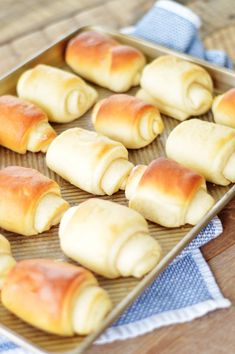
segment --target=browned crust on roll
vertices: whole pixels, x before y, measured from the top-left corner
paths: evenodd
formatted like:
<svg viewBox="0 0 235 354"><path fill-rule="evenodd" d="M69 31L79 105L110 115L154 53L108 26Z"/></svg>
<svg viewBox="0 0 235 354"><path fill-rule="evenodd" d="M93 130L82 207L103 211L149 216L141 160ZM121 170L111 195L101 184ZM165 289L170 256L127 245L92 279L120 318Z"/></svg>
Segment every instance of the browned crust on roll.
<svg viewBox="0 0 235 354"><path fill-rule="evenodd" d="M133 63L134 62L140 59L142 61L144 57L143 56L138 50L132 47L125 45L119 45L112 48L112 60L111 71L116 72L120 71L127 70L131 67L132 67Z"/></svg>
<svg viewBox="0 0 235 354"><path fill-rule="evenodd" d="M29 102L14 96L9 95L5 95L0 97L0 144L19 153L25 153L27 146L27 140L32 128L41 122L48 122L47 115L39 108L33 104ZM52 140L56 135L51 128L50 132L50 136L45 137L46 140Z"/></svg>
<svg viewBox="0 0 235 354"><path fill-rule="evenodd" d="M108 51L113 47L118 45L118 42L109 37L97 32L93 31L87 31L80 34L70 40L67 46L66 51L66 58L73 57L77 58L80 62L84 61L86 63L90 65L94 62L98 62L103 60L106 56Z"/></svg>
<svg viewBox="0 0 235 354"><path fill-rule="evenodd" d="M9 310L25 321L37 327L56 334L65 335L73 335L72 319L73 303L74 298L83 285L92 284L97 284L96 280L90 272L83 268L52 260L40 259L26 260L18 262L9 274L2 291L2 302Z"/></svg>
<svg viewBox="0 0 235 354"><path fill-rule="evenodd" d="M204 178L196 173L188 169L174 161L161 157L150 163L143 175L139 183L138 188L149 188L153 190L156 189L163 194L167 196L173 196L180 202L184 202L192 199L197 191L202 185L204 182Z"/></svg>
<svg viewBox="0 0 235 354"><path fill-rule="evenodd" d="M128 124L133 125L138 122L142 115L146 113L152 111L157 113L155 114L159 114L158 109L152 105L145 102L135 97L129 95L123 94L116 94L102 100L96 115L95 123L98 127L100 124L107 124L112 123L112 121L115 121Z"/></svg>
<svg viewBox="0 0 235 354"><path fill-rule="evenodd" d="M222 112L222 113L230 116L234 116L234 123L235 121L235 88L233 88L226 92L222 97L216 108L217 113Z"/></svg>
<svg viewBox="0 0 235 354"><path fill-rule="evenodd" d="M70 40L67 46L66 51L66 61L73 66L71 62L74 62L74 67L81 65L85 65L87 67L91 66L92 67L99 65L103 65L107 58L109 51L112 57L111 71L116 71L123 70L127 69L132 66L133 61L140 59L143 60L144 56L141 52L131 46L121 45L115 40L101 33L93 31L86 31L86 32L79 34L74 38Z"/></svg>
<svg viewBox="0 0 235 354"><path fill-rule="evenodd" d="M26 228L31 229L33 235L37 233L34 229L34 217L36 206L39 201L46 193L50 192L60 196L60 189L58 184L54 181L48 178L36 170L34 169L17 166L12 166L4 168L0 172L0 226L10 231L17 232L23 231Z"/></svg>

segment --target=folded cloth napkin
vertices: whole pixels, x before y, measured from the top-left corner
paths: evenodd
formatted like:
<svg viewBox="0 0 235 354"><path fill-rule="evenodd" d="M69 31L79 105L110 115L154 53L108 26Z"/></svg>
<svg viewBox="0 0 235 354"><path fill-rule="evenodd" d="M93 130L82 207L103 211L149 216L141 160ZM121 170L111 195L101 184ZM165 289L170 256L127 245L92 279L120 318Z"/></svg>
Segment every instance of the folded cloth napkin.
<svg viewBox="0 0 235 354"><path fill-rule="evenodd" d="M201 25L201 20L195 13L186 7L173 1L167 0L161 0L156 2L152 9L134 26L125 28L122 32L131 34L134 36L142 38L162 45L167 47L208 61L217 65L232 68L233 66L232 62L228 56L223 51L217 50L205 50L205 49L199 35L198 31Z"/></svg>
<svg viewBox="0 0 235 354"><path fill-rule="evenodd" d="M223 233L220 221L216 216L200 233L190 244L151 285L143 293L101 337L95 343L102 344L116 340L125 339L143 334L162 326L189 321L201 316L213 310L230 306L230 302L223 297L210 270L198 248ZM205 51L197 33L200 23L200 19L188 9L171 1L160 0L139 22L136 26L124 31L146 39L195 56L209 60L216 64L231 67L231 63L225 53L217 51ZM0 353L15 354L23 354L27 352L2 336L0 342Z"/></svg>

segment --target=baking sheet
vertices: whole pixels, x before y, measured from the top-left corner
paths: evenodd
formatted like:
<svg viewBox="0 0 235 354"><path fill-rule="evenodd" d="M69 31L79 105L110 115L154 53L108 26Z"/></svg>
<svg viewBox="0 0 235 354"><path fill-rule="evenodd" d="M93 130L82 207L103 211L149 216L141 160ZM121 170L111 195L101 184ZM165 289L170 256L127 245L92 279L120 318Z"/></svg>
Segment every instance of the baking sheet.
<svg viewBox="0 0 235 354"><path fill-rule="evenodd" d="M100 285L107 290L114 304L114 308L96 332L86 337L77 336L66 338L47 334L28 325L10 313L0 304L0 332L29 350L33 353L82 353L99 335L104 329L117 319L124 310L156 277L180 252L197 234L209 220L221 210L235 194L235 186L223 187L208 184L208 190L218 202L196 227L185 226L178 228L168 229L149 222L150 234L158 240L163 250L163 257L160 263L147 275L141 280L130 278L123 278L112 280L98 277ZM65 46L68 40L82 30L93 29L105 32L122 42L137 47L151 60L162 54L173 54L202 65L209 71L214 81L216 93L221 92L235 85L235 73L225 69L220 69L203 61L197 60L190 57L150 43L111 31L94 27L87 27L78 30L62 39L48 49L9 74L0 80L0 95L8 93L15 94L15 86L18 78L23 71L40 63L56 66L66 70L72 71L65 64L63 57ZM58 233L58 225L49 231L37 236L26 237L0 230L11 242L13 254L17 260L42 257L70 261L62 253L59 246ZM63 196L72 206L93 196L73 186L48 169L45 162L44 154L40 153L34 154L29 152L25 155L20 155L0 146L0 168L11 165L18 165L35 168L44 174L54 179L60 184ZM169 133L180 121L163 116L165 127L164 133L148 146L138 150L129 150L130 161L136 164L147 164L159 156L165 156L164 148L166 139ZM81 127L86 129L93 130L91 122L91 110L81 118L66 124L52 124L58 133L73 127ZM124 205L129 205L123 192L121 191L110 197L104 195L100 198L114 201ZM94 85L99 94L99 99L106 97L112 92ZM200 117L201 119L212 121L212 116L210 112ZM137 88L133 88L128 93L135 94Z"/></svg>

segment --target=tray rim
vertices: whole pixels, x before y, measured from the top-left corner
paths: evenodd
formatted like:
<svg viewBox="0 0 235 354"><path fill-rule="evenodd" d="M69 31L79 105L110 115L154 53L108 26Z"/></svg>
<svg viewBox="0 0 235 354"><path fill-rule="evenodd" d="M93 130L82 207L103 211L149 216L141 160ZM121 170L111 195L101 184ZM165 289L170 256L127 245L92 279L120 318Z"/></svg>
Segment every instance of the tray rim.
<svg viewBox="0 0 235 354"><path fill-rule="evenodd" d="M235 195L235 184L233 184L229 190L219 199L209 212L204 216L198 224L193 227L185 235L161 260L156 267L143 278L139 282L121 302L114 307L95 332L85 337L79 346L71 350L62 352L65 354L82 354L106 328L110 326L121 314L155 279L174 259L197 235L208 223L211 219L219 213L224 207ZM235 71L217 66L209 63L204 60L200 59L169 49L157 44L125 34L121 33L116 30L111 30L102 26L81 26L61 36L44 49L37 52L32 56L0 77L0 85L3 80L7 79L25 66L33 62L48 51L57 46L62 42L71 38L80 32L90 30L98 31L125 41L125 39L132 42L162 53L163 54L170 54L202 66L210 72L213 72L214 76L221 75L225 75L225 79L228 79L228 85L232 79L235 82ZM0 323L0 334L6 337L25 349L37 354L55 354L55 351L47 351L10 329Z"/></svg>

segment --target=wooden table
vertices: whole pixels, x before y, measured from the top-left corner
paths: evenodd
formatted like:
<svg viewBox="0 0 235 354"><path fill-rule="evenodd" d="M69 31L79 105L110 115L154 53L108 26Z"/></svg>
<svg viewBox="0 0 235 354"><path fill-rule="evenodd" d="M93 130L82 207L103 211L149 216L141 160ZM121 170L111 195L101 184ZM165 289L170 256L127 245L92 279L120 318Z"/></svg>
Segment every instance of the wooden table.
<svg viewBox="0 0 235 354"><path fill-rule="evenodd" d="M136 22L151 6L155 2L151 0L49 0L39 0L35 1L29 0L1 0L0 27L0 75L4 73L52 42L60 36L81 25L94 24L104 25L114 28L119 28ZM106 345L91 347L86 353L93 354L109 353L116 354L154 354L158 353L165 354L218 354L223 353L230 354L235 353L235 293L234 289L235 277L235 239L234 235L235 217L235 199L220 214L224 229L223 235L203 247L203 253L211 268L223 293L234 304L228 309L215 311L201 318L188 323L166 327L131 340L121 341ZM187 1L187 5L199 14L203 20L202 35L206 46L212 48L221 48L227 50L235 63L235 13L234 0L213 0L201 1Z"/></svg>

